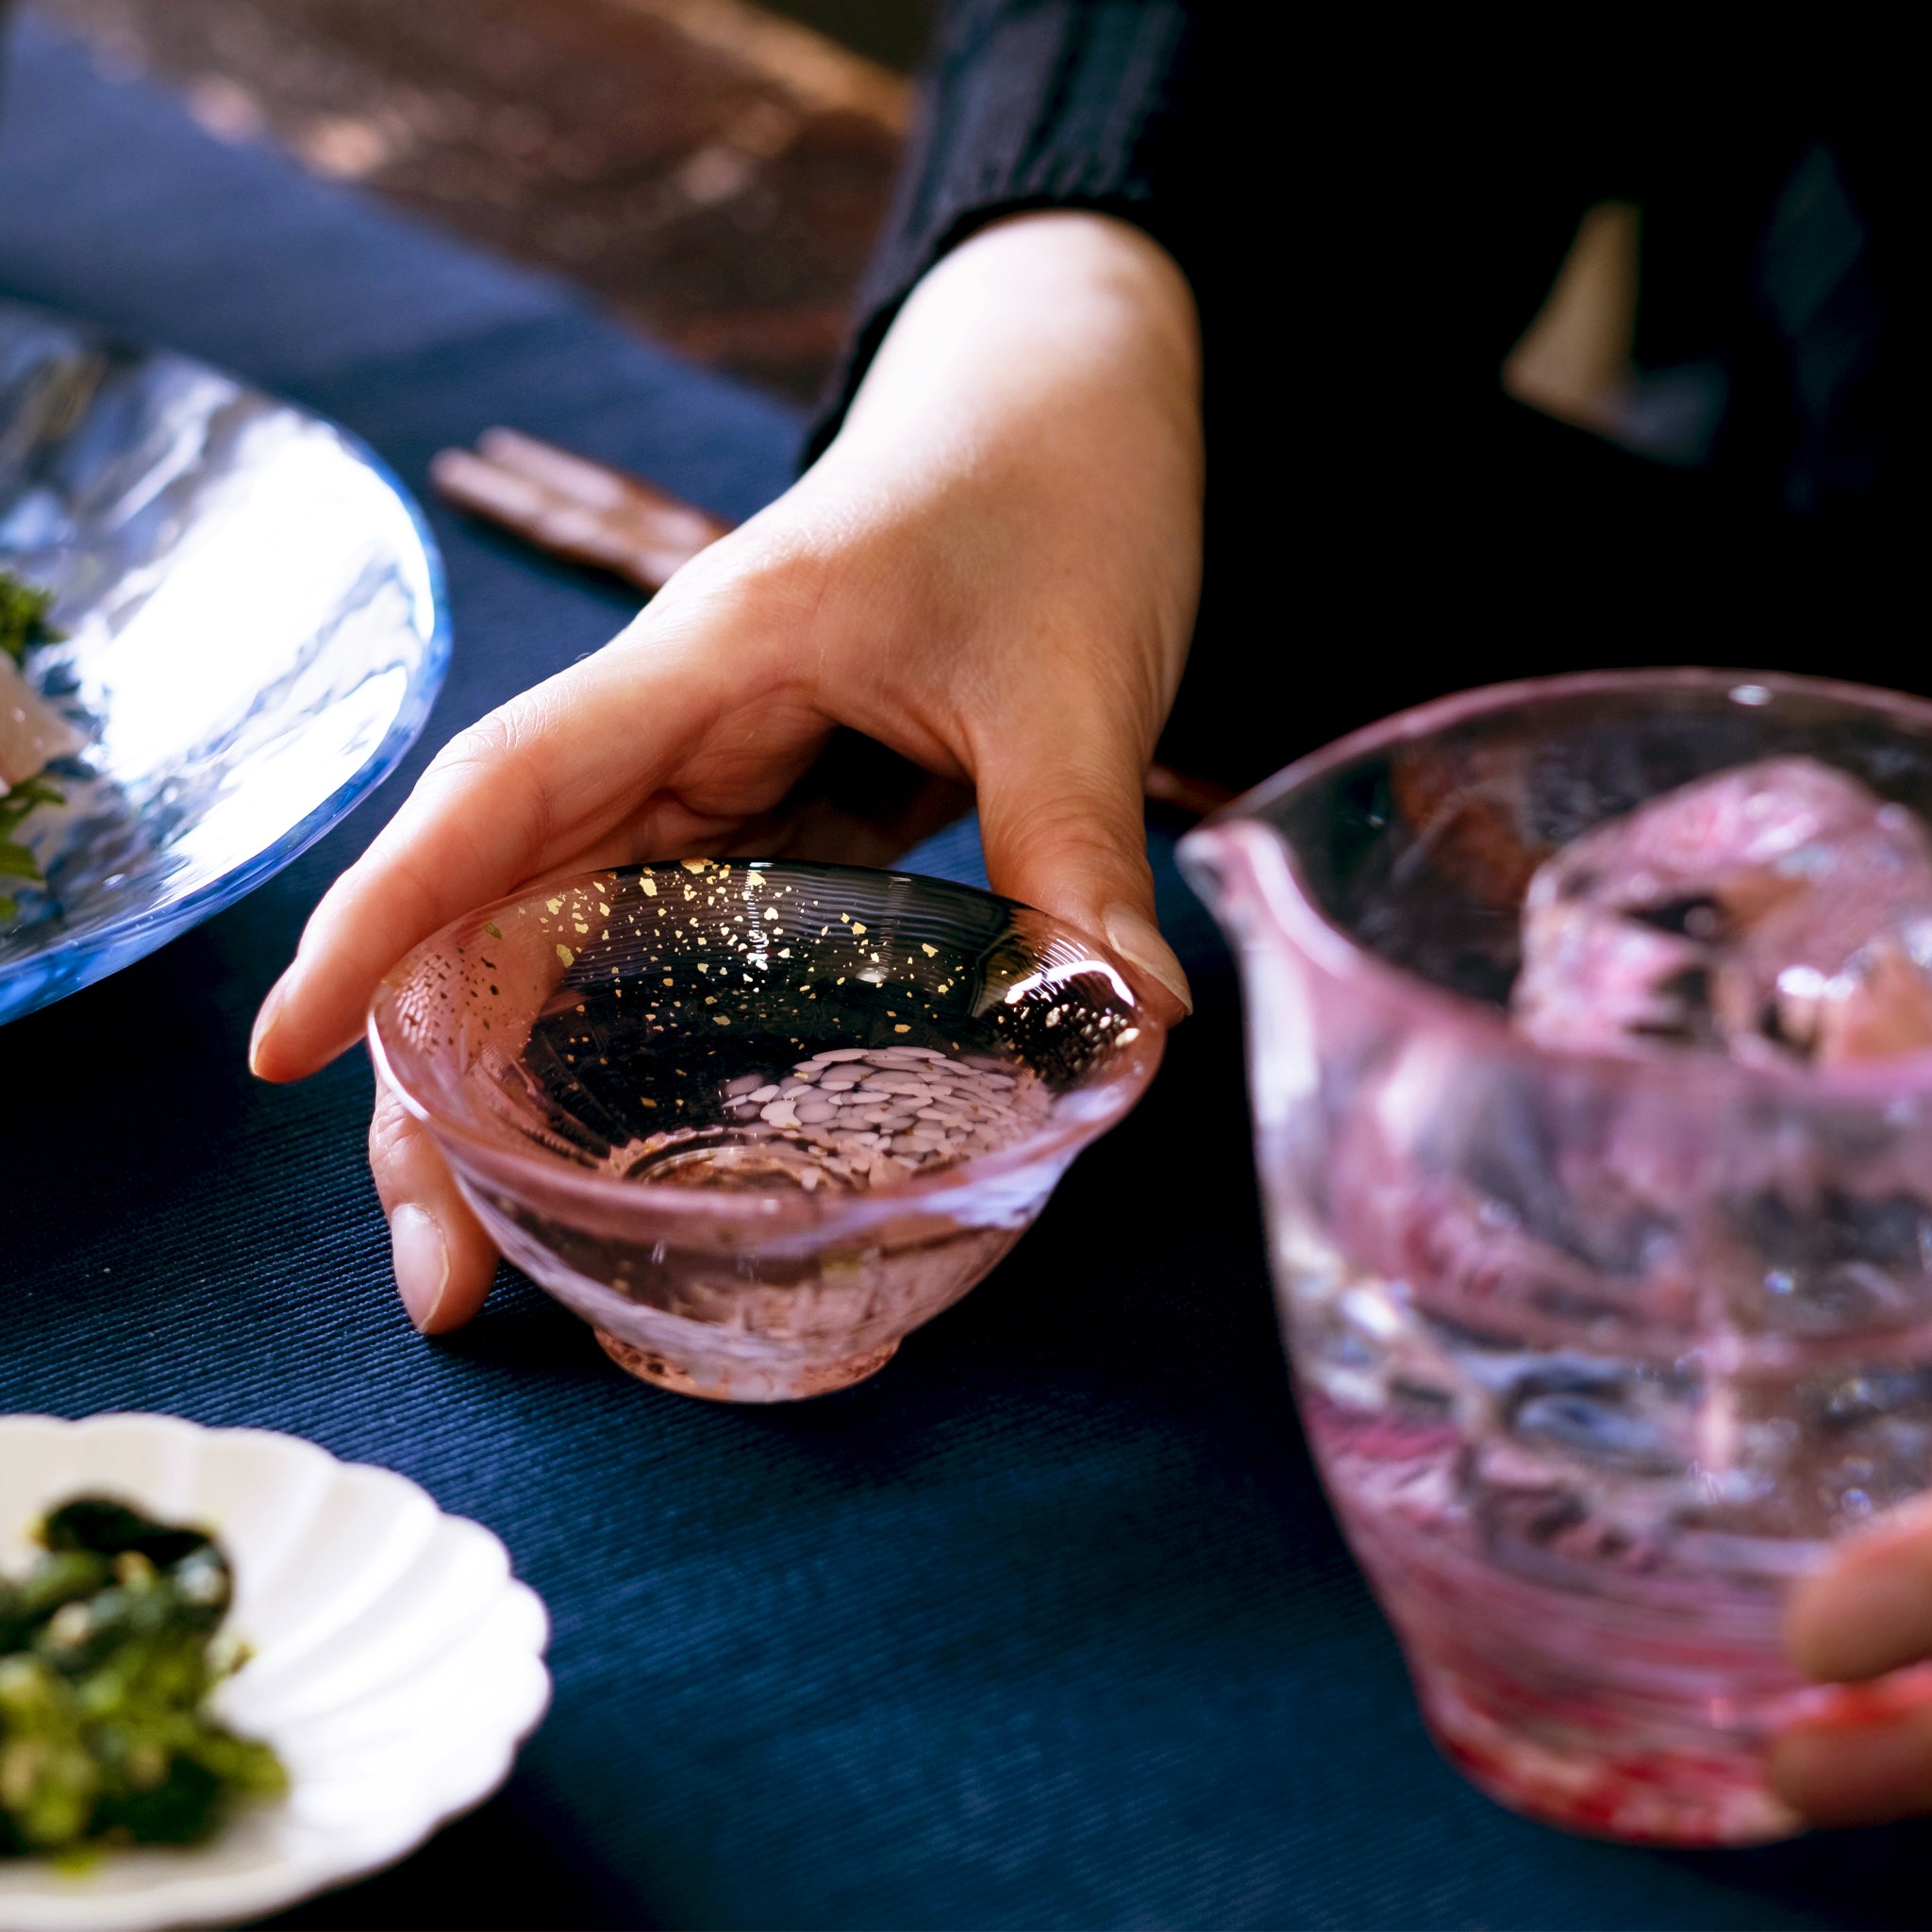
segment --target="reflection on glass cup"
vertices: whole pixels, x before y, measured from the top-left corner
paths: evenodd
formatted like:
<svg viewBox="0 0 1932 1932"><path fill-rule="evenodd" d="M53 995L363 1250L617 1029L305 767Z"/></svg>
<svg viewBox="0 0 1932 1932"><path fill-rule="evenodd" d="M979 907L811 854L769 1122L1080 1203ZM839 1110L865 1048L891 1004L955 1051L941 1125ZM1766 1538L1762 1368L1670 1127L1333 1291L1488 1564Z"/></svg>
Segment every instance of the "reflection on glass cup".
<svg viewBox="0 0 1932 1932"><path fill-rule="evenodd" d="M1538 862L1591 827L1707 774L1779 755L1812 757L1932 819L1932 704L1824 681L1687 671L1578 675L1471 692L1399 716L1307 758L1190 837L1182 859L1240 948L1248 1000L1253 1095L1275 1280L1307 1428L1343 1525L1402 1641L1427 1720L1449 1757L1500 1801L1569 1828L1686 1845L1762 1841L1798 1828L1762 1781L1762 1747L1803 1690L1779 1649L1783 1591L1831 1540L1932 1483L1932 1054L1829 1069L1748 1064L1682 1047L1622 1058L1543 1048L1509 1024L1523 890Z"/></svg>
<svg viewBox="0 0 1932 1932"><path fill-rule="evenodd" d="M1061 922L986 891L914 875L805 862L695 859L613 869L542 885L453 922L397 964L372 1001L369 1041L383 1077L431 1131L470 1202L505 1255L593 1327L610 1357L644 1382L732 1403L791 1400L848 1387L883 1368L907 1334L959 1299L999 1261L1039 1213L1073 1158L1133 1108L1159 1064L1165 1027L1138 999L1120 963Z"/></svg>

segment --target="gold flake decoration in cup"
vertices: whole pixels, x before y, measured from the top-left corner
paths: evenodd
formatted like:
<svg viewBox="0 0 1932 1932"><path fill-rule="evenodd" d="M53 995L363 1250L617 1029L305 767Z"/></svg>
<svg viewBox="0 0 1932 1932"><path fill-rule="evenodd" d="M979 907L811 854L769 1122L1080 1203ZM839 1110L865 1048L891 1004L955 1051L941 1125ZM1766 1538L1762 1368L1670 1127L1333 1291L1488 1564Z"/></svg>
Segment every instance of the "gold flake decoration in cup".
<svg viewBox="0 0 1932 1932"><path fill-rule="evenodd" d="M974 889L901 874L774 861L690 859L587 874L482 909L428 941L389 975L371 1008L371 1045L386 1076L440 1141L470 1200L511 1260L592 1324L614 1360L659 1386L731 1401L786 1400L846 1386L881 1368L906 1334L968 1291L1032 1222L1074 1156L1130 1109L1157 1068L1165 1032L1111 954L1045 915Z"/></svg>

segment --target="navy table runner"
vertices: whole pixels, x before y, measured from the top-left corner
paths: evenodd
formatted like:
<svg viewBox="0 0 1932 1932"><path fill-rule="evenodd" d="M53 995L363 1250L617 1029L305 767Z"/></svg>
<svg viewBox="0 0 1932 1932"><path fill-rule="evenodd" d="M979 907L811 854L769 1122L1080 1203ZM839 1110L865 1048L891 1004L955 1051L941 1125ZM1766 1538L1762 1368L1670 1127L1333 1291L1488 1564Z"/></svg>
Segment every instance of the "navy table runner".
<svg viewBox="0 0 1932 1932"><path fill-rule="evenodd" d="M402 1472L497 1532L553 1613L556 1705L503 1793L394 1871L283 1915L286 1925L1785 1927L1926 1924L1926 1827L1837 1835L1744 1855L1665 1855L1568 1839L1498 1810L1438 1760L1421 1730L1394 1647L1338 1538L1299 1439L1269 1298L1252 1174L1232 966L1155 833L1163 915L1201 999L1144 1108L1077 1166L1036 1229L996 1274L858 1391L778 1410L719 1408L643 1389L607 1364L587 1329L509 1274L472 1329L432 1344L412 1334L391 1290L386 1233L361 1158L371 1076L360 1054L291 1091L257 1087L242 1064L250 1018L318 896L392 809L437 743L498 701L603 642L632 608L625 594L431 508L451 575L456 665L421 747L375 799L266 889L132 970L8 1029L0 1131L0 1409L73 1415L131 1407L287 1430ZM799 424L785 408L651 351L556 288L302 177L275 155L211 142L162 93L100 76L76 47L30 19L17 27L0 130L0 293L71 308L208 358L340 418L422 491L431 452L502 421L637 469L728 517L743 517L786 484ZM975 877L971 826L932 841L914 868Z"/></svg>

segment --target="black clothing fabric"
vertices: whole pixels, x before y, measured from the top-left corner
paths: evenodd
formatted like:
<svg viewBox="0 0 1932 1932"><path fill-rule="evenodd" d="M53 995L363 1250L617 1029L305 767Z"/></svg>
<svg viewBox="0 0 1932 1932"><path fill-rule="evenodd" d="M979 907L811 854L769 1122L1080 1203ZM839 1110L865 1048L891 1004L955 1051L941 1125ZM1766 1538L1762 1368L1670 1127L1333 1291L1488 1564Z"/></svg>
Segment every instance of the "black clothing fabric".
<svg viewBox="0 0 1932 1932"><path fill-rule="evenodd" d="M1932 677L1891 609L1910 595L1903 341L1916 236L1907 206L1912 118L1886 77L1913 71L1903 47L1691 45L1484 46L1466 34L1431 48L1383 22L1298 27L1271 42L1265 20L1222 16L1182 0L964 0L947 15L903 184L861 303L850 358L808 448L823 447L906 292L934 260L991 218L1028 207L1092 207L1139 223L1171 250L1194 285L1205 321L1209 476L1207 583L1192 658L1164 748L1173 761L1241 784L1396 706L1495 678L1596 665L1699 661L1822 672L1920 689ZM1643 225L1636 369L1622 443L1555 422L1504 394L1500 367L1542 302L1588 209L1608 200L1636 204Z"/></svg>
<svg viewBox="0 0 1932 1932"><path fill-rule="evenodd" d="M1200 287L1206 277L1206 170L1200 135L1206 112L1202 10L1182 0L964 0L945 12L927 73L920 115L893 204L858 304L858 326L836 389L808 442L808 459L828 441L878 343L914 284L940 258L991 220L1030 208L1076 208L1115 214L1144 228L1164 245Z"/></svg>

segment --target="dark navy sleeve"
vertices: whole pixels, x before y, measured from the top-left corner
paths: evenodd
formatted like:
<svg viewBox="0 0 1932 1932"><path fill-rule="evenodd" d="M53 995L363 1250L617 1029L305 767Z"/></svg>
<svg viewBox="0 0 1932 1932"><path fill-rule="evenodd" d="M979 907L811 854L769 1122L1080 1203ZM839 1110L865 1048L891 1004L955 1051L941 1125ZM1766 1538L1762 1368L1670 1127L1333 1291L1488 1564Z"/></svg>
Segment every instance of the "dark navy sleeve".
<svg viewBox="0 0 1932 1932"><path fill-rule="evenodd" d="M1203 277L1204 9L1184 0L961 0L945 11L899 189L860 297L848 354L808 445L808 460L828 442L884 334L916 281L945 254L991 219L1028 209L1082 208L1109 213L1141 226L1169 250L1200 291Z"/></svg>

